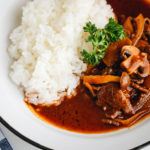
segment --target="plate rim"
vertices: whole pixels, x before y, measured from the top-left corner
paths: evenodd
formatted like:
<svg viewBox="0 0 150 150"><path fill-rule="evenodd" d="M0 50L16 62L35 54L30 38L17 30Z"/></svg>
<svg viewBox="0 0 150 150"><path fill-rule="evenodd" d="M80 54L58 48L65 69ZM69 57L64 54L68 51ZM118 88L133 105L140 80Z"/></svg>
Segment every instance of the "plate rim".
<svg viewBox="0 0 150 150"><path fill-rule="evenodd" d="M14 126L9 120L8 121L6 116L4 117L1 113L0 116L0 122L9 130L21 139L34 146L43 150L54 150L50 148L51 146L52 145L43 146L47 144L44 144L40 142L36 139L32 137L27 136L26 134L17 128L17 126ZM8 6L7 7L10 8L11 6L11 2L15 1L16 0L11 0L10 3L7 3ZM134 149L134 150L138 147L138 143L134 146L133 145L133 149L131 145L132 150ZM143 142L143 143L147 142L145 143L149 142L150 139L149 138ZM21 4L19 2L18 6L21 5L22 7L22 1ZM7 9L5 6L5 10L7 10ZM141 144L143 145L141 141L140 146ZM9 16L8 19L10 19ZM27 0L23 0L25 1ZM13 21L14 23L14 20Z"/></svg>
<svg viewBox="0 0 150 150"><path fill-rule="evenodd" d="M24 141L34 146L43 150L54 150L52 149L47 147L36 142L29 138L25 136L21 133L15 129L9 124L4 120L6 119L3 119L0 115L0 121L2 124L3 125L10 131L16 135L16 136L20 138Z"/></svg>
<svg viewBox="0 0 150 150"><path fill-rule="evenodd" d="M10 131L18 137L22 139L24 141L34 146L43 150L54 150L52 149L47 147L36 142L29 138L25 136L15 129L9 124L4 120L6 119L3 119L0 115L0 121L2 124L3 125ZM137 150L147 146L148 145L150 145L150 141L148 141L144 143L135 147L134 147L129 150Z"/></svg>

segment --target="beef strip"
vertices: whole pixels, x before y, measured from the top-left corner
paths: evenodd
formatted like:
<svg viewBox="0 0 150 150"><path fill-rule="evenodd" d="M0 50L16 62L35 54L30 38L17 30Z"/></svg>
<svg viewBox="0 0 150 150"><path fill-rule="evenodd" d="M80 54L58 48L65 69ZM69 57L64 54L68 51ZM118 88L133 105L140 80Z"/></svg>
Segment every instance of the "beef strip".
<svg viewBox="0 0 150 150"><path fill-rule="evenodd" d="M97 102L95 103L102 108L105 113L105 114L108 118L112 118L112 119L116 118L120 113L121 115L121 111L119 110L119 106L115 103L114 96L114 95L118 89L118 85L114 84L105 84L107 85L103 85L98 92L97 96L98 98Z"/></svg>
<svg viewBox="0 0 150 150"><path fill-rule="evenodd" d="M114 83L109 83L107 84L102 86L98 92L97 97L98 99L96 104L102 108L105 112L107 118L109 118L113 119L118 117L123 113L130 114L134 114L134 111L132 106L130 102L129 95L130 94L125 93L121 90L119 89L119 85Z"/></svg>
<svg viewBox="0 0 150 150"><path fill-rule="evenodd" d="M140 86L140 85L133 82L131 84L132 88L133 86L136 90L137 89L142 92L146 93L150 92L148 88L147 90L145 87Z"/></svg>
<svg viewBox="0 0 150 150"><path fill-rule="evenodd" d="M130 100L132 105L135 104L140 94L140 93L137 89L133 88L132 89L130 93Z"/></svg>
<svg viewBox="0 0 150 150"><path fill-rule="evenodd" d="M144 81L144 79L140 78L142 79L136 79L132 78L132 82L136 83L137 84L142 84Z"/></svg>
<svg viewBox="0 0 150 150"><path fill-rule="evenodd" d="M134 114L135 113L130 101L130 99L126 97L126 96L122 90L118 90L114 96L115 96L115 99L118 104L123 111L125 112L123 113L130 114Z"/></svg>
<svg viewBox="0 0 150 150"><path fill-rule="evenodd" d="M146 103L148 101L150 101L150 91L147 93L142 93L140 96L140 97L137 102L133 107L134 111L136 112L142 108Z"/></svg>

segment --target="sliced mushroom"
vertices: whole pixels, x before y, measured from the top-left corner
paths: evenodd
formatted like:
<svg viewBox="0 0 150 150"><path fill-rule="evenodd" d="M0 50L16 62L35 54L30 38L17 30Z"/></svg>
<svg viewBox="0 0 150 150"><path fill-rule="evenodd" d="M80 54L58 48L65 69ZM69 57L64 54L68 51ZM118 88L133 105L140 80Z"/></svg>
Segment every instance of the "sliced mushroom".
<svg viewBox="0 0 150 150"><path fill-rule="evenodd" d="M142 65L139 66L137 73L138 74L142 77L147 77L150 73L150 66L149 62L147 58L147 54L145 53L141 53L140 57L141 56L142 63L143 61Z"/></svg>
<svg viewBox="0 0 150 150"><path fill-rule="evenodd" d="M137 55L140 53L140 50L134 46L128 46L130 45L126 46L123 46L122 50L121 51L121 56L125 59L129 58L130 56Z"/></svg>
<svg viewBox="0 0 150 150"><path fill-rule="evenodd" d="M145 27L144 27L144 33L148 38L150 38L150 19L149 18L145 18ZM150 40L150 39L149 39ZM150 42L150 41L149 42Z"/></svg>
<svg viewBox="0 0 150 150"><path fill-rule="evenodd" d="M147 54L145 53L140 53L140 50L134 46L124 46L122 49L121 54L124 59L125 59L121 64L122 67L126 69L129 74L131 74L135 73L142 77L145 77L149 75L150 71L150 66L149 62L147 58Z"/></svg>
<svg viewBox="0 0 150 150"><path fill-rule="evenodd" d="M140 58L139 55L136 55L132 56L127 59L121 63L121 66L126 69L129 74L131 74L136 73L138 69L142 64L143 63Z"/></svg>
<svg viewBox="0 0 150 150"><path fill-rule="evenodd" d="M130 85L131 79L130 81L130 77L127 72L123 72L120 79L120 85L122 89L128 89L126 88Z"/></svg>
<svg viewBox="0 0 150 150"><path fill-rule="evenodd" d="M143 18L145 17L141 14L140 14L135 18L133 20L133 18L129 16L125 21L123 25L124 27L124 29L129 38L131 38L132 41L134 46L137 45L143 34L143 32L147 31L145 32L150 31L146 28L149 26L150 20L149 18ZM145 25L149 24L148 25L148 26Z"/></svg>
<svg viewBox="0 0 150 150"><path fill-rule="evenodd" d="M132 43L132 42L129 38L125 38L125 39L120 40L111 44L108 48L104 57L103 62L109 67L113 66L117 61L119 57L118 58L121 48L125 45L131 45Z"/></svg>

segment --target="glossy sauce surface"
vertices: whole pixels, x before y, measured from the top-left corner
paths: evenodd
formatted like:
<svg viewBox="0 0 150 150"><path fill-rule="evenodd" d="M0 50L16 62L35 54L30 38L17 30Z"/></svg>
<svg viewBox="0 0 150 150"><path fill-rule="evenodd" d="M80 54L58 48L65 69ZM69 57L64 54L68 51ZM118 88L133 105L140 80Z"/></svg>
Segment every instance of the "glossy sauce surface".
<svg viewBox="0 0 150 150"><path fill-rule="evenodd" d="M63 102L58 106L48 106L50 107L42 106L36 106L32 105L33 110L44 120L56 125L57 126L70 130L80 132L92 133L101 132L106 132L121 128L120 126L119 128L112 125L107 125L103 123L102 123L101 119L106 117L104 115L104 114L98 106L97 107L92 97L89 96L84 90L79 87L78 87L77 91L78 93L76 96L71 98L72 99L65 98Z"/></svg>
<svg viewBox="0 0 150 150"><path fill-rule="evenodd" d="M30 105L29 107L41 118L47 122L48 122L62 128L73 131L77 132L88 133L100 133L107 132L120 129L124 127L116 127L112 125L107 125L103 123L102 123L101 119L105 117L103 113L100 109L95 103L92 97L91 97L83 90L86 90L79 87L77 91L79 91L78 92L76 96L71 98L72 99L65 98L65 100L58 106L38 106ZM142 0L108 0L108 1L112 6L113 7L116 14L117 15L125 14L127 16L135 16L139 14L140 12L144 14L145 16L150 17L150 12L149 14L150 7L150 3L149 5Z"/></svg>
<svg viewBox="0 0 150 150"><path fill-rule="evenodd" d="M148 0L107 0L108 3L111 4L111 5L113 8L116 15L119 16L122 14L126 15L127 16L131 16L135 17L140 13L141 13L145 16L143 17L150 17L150 1Z"/></svg>

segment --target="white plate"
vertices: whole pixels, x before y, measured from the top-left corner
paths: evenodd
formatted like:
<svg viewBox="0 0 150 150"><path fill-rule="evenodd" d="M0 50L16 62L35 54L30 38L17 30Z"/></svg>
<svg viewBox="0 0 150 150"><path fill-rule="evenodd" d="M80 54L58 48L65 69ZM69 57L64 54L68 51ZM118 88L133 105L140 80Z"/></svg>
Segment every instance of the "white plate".
<svg viewBox="0 0 150 150"><path fill-rule="evenodd" d="M21 8L28 0L4 0L6 1L1 0L0 3L1 16L0 17L0 94L0 114L3 119L10 126L15 130L24 136L23 138L28 139L41 145L51 149L60 150L85 150L83 149L90 150L101 150L99 149L106 150L110 149L121 150L126 150L134 147L144 143L150 140L150 121L147 120L133 128L127 129L117 132L105 134L99 134L95 135L95 134L90 135L80 134L62 130L55 127L47 124L32 114L26 106L23 101L23 97L18 90L15 85L13 85L8 76L9 65L10 61L7 53L7 49L9 42L8 37L13 28L18 24L19 20L17 19L21 17Z"/></svg>

